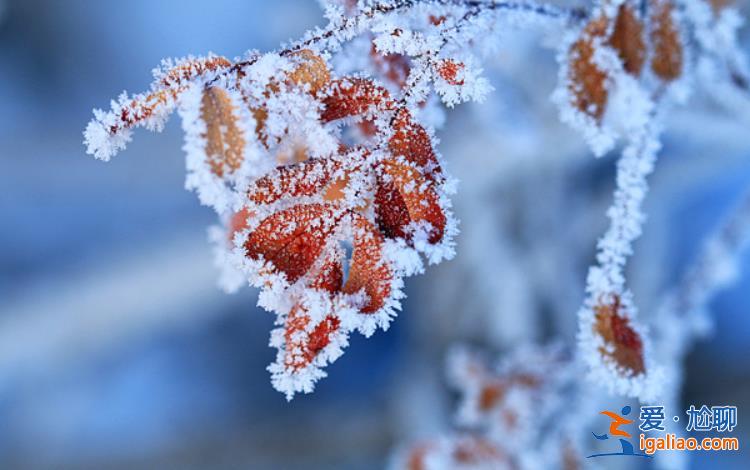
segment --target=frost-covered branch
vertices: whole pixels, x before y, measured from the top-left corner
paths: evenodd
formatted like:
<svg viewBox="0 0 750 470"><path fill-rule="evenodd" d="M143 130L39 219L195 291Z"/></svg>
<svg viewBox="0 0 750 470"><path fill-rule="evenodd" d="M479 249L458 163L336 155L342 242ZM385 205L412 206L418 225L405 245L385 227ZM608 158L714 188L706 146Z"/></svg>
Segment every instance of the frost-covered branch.
<svg viewBox="0 0 750 470"><path fill-rule="evenodd" d="M625 285L625 265L633 250L632 244L641 234L644 217L641 208L648 190L647 177L653 170L660 145L658 139L659 130L653 122L649 127L633 137L633 141L625 148L617 166L616 187L613 204L606 212L611 221L608 230L598 243L597 264L589 269L587 281L587 298L579 314L579 339L581 356L588 362L594 382L605 385L612 391L648 399L654 395L654 381L658 381L658 372L651 370L650 357L647 350L649 346L643 328L636 322L636 309L631 294Z"/></svg>
<svg viewBox="0 0 750 470"><path fill-rule="evenodd" d="M210 230L223 285L230 291L247 282L261 289L259 304L276 315L277 329L272 332L271 345L278 349L277 361L269 367L274 386L290 398L297 392L310 392L328 364L340 356L353 331L368 336L388 326L399 308L405 278L454 255L457 225L450 202L457 183L445 169L435 133L447 108L469 101L481 101L492 89L482 72L483 52L498 44L498 31L538 28L563 34L559 47L559 86L554 95L562 119L581 133L598 156L624 141L609 229L598 245L597 265L590 271L587 302L581 312L581 349L594 372L605 370L615 390L640 395L647 388L636 378L652 377L647 340L635 317L635 308L624 279L625 265L642 225L641 205L659 145L660 115L684 100L693 71L690 45L697 41L690 33L709 29L685 26L693 18L669 0L652 0L642 5L631 0L604 0L587 11L531 2L480 0L405 0L348 2L324 1L328 24L273 52L250 51L235 60L213 55L162 62L147 93L119 96L108 113L99 109L84 133L88 152L105 161L125 147L135 127L161 131L169 115L177 110L182 120L187 158L186 188L196 190L201 202L217 210L219 225ZM727 27L701 37L702 49L713 51L709 37L725 37ZM731 59L737 69L742 60Z"/></svg>

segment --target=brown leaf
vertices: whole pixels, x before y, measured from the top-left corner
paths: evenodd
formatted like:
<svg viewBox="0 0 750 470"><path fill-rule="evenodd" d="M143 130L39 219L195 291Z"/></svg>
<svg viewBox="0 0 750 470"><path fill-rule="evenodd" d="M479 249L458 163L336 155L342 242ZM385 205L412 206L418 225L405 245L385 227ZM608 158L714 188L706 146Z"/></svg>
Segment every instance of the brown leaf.
<svg viewBox="0 0 750 470"><path fill-rule="evenodd" d="M411 222L408 209L396 186L391 182L379 176L377 179L377 183L374 201L376 217L376 221L382 233L388 238L408 238L404 228Z"/></svg>
<svg viewBox="0 0 750 470"><path fill-rule="evenodd" d="M229 242L233 241L235 234L247 228L247 224L248 218L252 217L253 213L246 208L244 208L239 211L234 213L231 217L228 224L227 231L227 238Z"/></svg>
<svg viewBox="0 0 750 470"><path fill-rule="evenodd" d="M349 182L349 178L345 176L337 179L330 184L325 190L323 195L323 199L327 202L338 201L342 200L345 196L345 190Z"/></svg>
<svg viewBox="0 0 750 470"><path fill-rule="evenodd" d="M452 456L458 466L476 466L480 468L509 468L509 459L497 444L481 436L467 434L455 440Z"/></svg>
<svg viewBox="0 0 750 470"><path fill-rule="evenodd" d="M718 16L723 9L735 3L735 0L709 0L709 2L715 15Z"/></svg>
<svg viewBox="0 0 750 470"><path fill-rule="evenodd" d="M328 315L308 332L308 326L311 321L304 306L298 303L293 306L285 322L284 366L294 373L310 364L318 354L330 343L331 335L338 331L340 323L339 318L333 314ZM311 270L310 275L309 288L323 290L333 295L341 289L343 281L343 272L340 253L335 250L331 250L323 256L319 265Z"/></svg>
<svg viewBox="0 0 750 470"><path fill-rule="evenodd" d="M222 88L214 86L204 89L201 106L201 115L206 124L206 153L209 164L213 173L219 177L223 177L226 173L231 173L239 168L242 162L245 143L242 131L238 125L234 107L227 91Z"/></svg>
<svg viewBox="0 0 750 470"><path fill-rule="evenodd" d="M156 114L163 111L164 107L178 98L188 87L191 81L196 78L231 66L231 62L221 56L211 56L204 58L184 60L171 69L157 75L157 80L153 83L151 92L137 95L128 103L119 109L116 122L109 127L108 132L113 135L118 133L125 129L130 129L139 125Z"/></svg>
<svg viewBox="0 0 750 470"><path fill-rule="evenodd" d="M644 28L641 20L633 8L633 7L626 3L620 6L615 22L614 28L608 44L617 51L619 56L623 63L624 69L629 73L636 76L640 74L645 60L646 51L644 37Z"/></svg>
<svg viewBox="0 0 750 470"><path fill-rule="evenodd" d="M657 76L666 81L671 81L681 76L683 63L683 52L680 36L673 19L673 4L668 0L663 1L656 1L652 3L652 25L651 38L654 49L651 65L652 70Z"/></svg>
<svg viewBox="0 0 750 470"><path fill-rule="evenodd" d="M609 23L605 16L601 16L591 20L585 27L580 37L572 46L570 52L570 90L573 96L573 101L572 105L580 111L589 115L598 121L602 118L606 106L608 95L606 86L607 76L594 62L595 40L604 38Z"/></svg>
<svg viewBox="0 0 750 470"><path fill-rule="evenodd" d="M324 60L309 49L303 49L287 55L294 65L293 69L286 73L286 83L293 85L309 85L308 91L314 96L330 82L330 73ZM266 135L265 124L268 117L268 110L263 106L250 108L256 123L255 133L258 139L265 147L269 148L268 136ZM267 85L263 95L267 98L280 92L281 88L279 81L272 79Z"/></svg>

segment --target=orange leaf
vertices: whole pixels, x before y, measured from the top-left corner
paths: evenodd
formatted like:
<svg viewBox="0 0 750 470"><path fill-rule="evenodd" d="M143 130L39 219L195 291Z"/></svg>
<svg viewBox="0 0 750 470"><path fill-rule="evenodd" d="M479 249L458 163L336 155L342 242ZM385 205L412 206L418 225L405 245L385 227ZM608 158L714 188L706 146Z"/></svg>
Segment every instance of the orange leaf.
<svg viewBox="0 0 750 470"><path fill-rule="evenodd" d="M304 306L297 304L292 307L285 323L285 331L284 364L286 368L296 371L305 367L310 364L318 353L330 343L331 335L339 329L340 321L334 314L328 315L308 332L310 319ZM332 249L330 253L324 254L319 266L311 270L309 288L327 291L332 295L340 291L343 281L343 271L339 252Z"/></svg>
<svg viewBox="0 0 750 470"><path fill-rule="evenodd" d="M172 99L176 99L180 94L186 90L190 83L195 78L220 69L228 68L232 65L226 58L218 56L210 56L205 58L193 59L183 61L171 69L159 75L157 80L152 86L154 91L136 96L126 104L119 109L116 123L110 126L109 133L113 135L124 129L129 129L141 124L158 112Z"/></svg>
<svg viewBox="0 0 750 470"><path fill-rule="evenodd" d="M229 221L227 235L227 237L230 242L234 239L234 235L239 232L247 228L247 223L249 218L254 214L246 208L244 208L239 211L233 214Z"/></svg>
<svg viewBox="0 0 750 470"><path fill-rule="evenodd" d="M404 228L411 222L408 209L397 188L392 182L383 180L383 177L378 177L375 199L376 220L380 229L387 238L408 238Z"/></svg>
<svg viewBox="0 0 750 470"><path fill-rule="evenodd" d="M308 287L315 289L324 290L332 294L339 292L343 284L343 269L341 260L342 256L337 250L329 250L329 253L326 253L320 265L311 272L311 278Z"/></svg>
<svg viewBox="0 0 750 470"><path fill-rule="evenodd" d="M410 71L410 66L408 58L400 54L389 54L383 55L378 53L374 43L371 46L370 54L371 60L373 65L382 76L401 89L405 84Z"/></svg>
<svg viewBox="0 0 750 470"><path fill-rule="evenodd" d="M348 176L339 178L334 181L327 187L323 196L324 200L328 202L337 201L342 200L345 196L345 190L349 182Z"/></svg>
<svg viewBox="0 0 750 470"><path fill-rule="evenodd" d="M295 65L295 68L287 74L287 79L292 83L298 85L309 85L311 94L315 94L328 84L330 77L330 73L324 60L309 49L302 49L289 55L289 57Z"/></svg>

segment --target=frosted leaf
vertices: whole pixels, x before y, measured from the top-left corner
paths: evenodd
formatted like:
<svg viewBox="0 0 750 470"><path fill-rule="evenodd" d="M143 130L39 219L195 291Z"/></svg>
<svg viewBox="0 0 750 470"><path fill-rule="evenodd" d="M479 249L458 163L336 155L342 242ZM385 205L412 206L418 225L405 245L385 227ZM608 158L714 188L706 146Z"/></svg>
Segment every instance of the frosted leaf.
<svg viewBox="0 0 750 470"><path fill-rule="evenodd" d="M474 64L474 60L470 59L460 62L450 59L442 59L436 65L436 75L435 90L447 106L451 107L469 101L481 102L492 89L487 79L481 76L482 70Z"/></svg>
<svg viewBox="0 0 750 470"><path fill-rule="evenodd" d="M654 49L651 65L652 70L661 80L672 81L681 76L683 65L683 47L679 32L675 24L675 10L670 0L660 0L653 3L651 20L652 24L651 37Z"/></svg>

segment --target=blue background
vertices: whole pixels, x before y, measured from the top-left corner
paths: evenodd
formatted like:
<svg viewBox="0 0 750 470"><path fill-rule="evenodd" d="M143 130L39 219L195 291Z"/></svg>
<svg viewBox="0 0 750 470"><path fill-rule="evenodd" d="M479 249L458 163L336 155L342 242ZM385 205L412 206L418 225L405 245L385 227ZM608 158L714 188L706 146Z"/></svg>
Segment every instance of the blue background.
<svg viewBox="0 0 750 470"><path fill-rule="evenodd" d="M250 288L230 297L217 290L205 230L215 216L183 188L184 170L179 122L173 119L161 136L139 131L129 148L107 165L85 156L81 133L94 107L102 107L122 90L138 91L146 88L150 71L164 57L213 52L231 57L253 48L267 51L323 22L317 3L310 1L82 1L20 0L0 3L0 339L0 468L382 468L393 447L412 434L406 410L418 401L428 410L423 428L437 431L450 419L451 395L441 388L444 346L455 338L425 338L423 324L430 323L431 312L423 300L432 294L431 273L408 285L405 311L389 330L368 340L355 336L344 357L327 369L330 377L320 382L314 395L298 397L290 405L270 385L266 367L276 353L266 345L274 318L255 307L256 293ZM707 139L697 159L712 171L689 185L689 190L670 192L648 212L666 226L668 237L662 257L638 260L640 272L666 271L665 279L676 279L723 213L750 184L750 144ZM745 418L750 398L750 255L743 255L741 281L715 298L716 335L697 344L688 359L686 402L739 405L741 446L750 444ZM696 455L693 468L749 468L746 451L739 455ZM665 168L680 168L679 153L686 144L678 133L666 136ZM611 179L611 169L593 168L591 180ZM435 389L428 392L410 383L430 376ZM440 267L441 282L451 278L452 262ZM468 136L445 133L448 145ZM590 231L599 234L601 220Z"/></svg>

